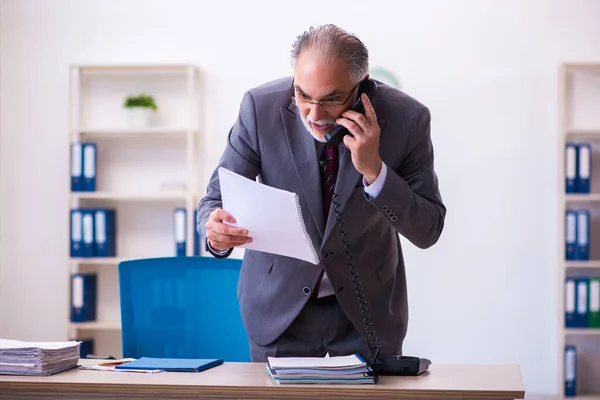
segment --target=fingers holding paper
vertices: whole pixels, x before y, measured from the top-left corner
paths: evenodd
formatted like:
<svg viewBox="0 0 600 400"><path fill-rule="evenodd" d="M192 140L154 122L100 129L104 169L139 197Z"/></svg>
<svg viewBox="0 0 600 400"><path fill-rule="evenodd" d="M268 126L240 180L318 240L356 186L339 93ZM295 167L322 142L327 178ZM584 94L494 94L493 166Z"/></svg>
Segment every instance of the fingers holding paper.
<svg viewBox="0 0 600 400"><path fill-rule="evenodd" d="M226 224L225 222L233 223L237 222L233 216L222 209L216 208L210 215L206 224L206 235L212 247L217 250L225 250L251 242L253 240L248 235L248 231L245 229L239 228Z"/></svg>

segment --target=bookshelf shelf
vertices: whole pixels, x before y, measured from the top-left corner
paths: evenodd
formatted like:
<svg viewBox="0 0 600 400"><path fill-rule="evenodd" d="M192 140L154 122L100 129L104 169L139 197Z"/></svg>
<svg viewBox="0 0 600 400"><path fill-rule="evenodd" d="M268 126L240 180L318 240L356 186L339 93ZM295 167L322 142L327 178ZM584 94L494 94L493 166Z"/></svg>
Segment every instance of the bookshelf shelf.
<svg viewBox="0 0 600 400"><path fill-rule="evenodd" d="M571 397L568 399L579 400L600 400L600 395L577 395L579 396Z"/></svg>
<svg viewBox="0 0 600 400"><path fill-rule="evenodd" d="M189 194L185 192L150 193L133 193L111 192L81 192L79 193L71 193L71 199L75 201L80 200L102 200L125 201L153 202L168 201L185 201L193 197L193 194Z"/></svg>
<svg viewBox="0 0 600 400"><path fill-rule="evenodd" d="M600 276L600 114L597 109L600 102L600 63L568 63L562 65L559 72L559 157L558 214L559 225L558 272L559 302L558 306L559 336L557 353L558 365L558 399L600 400L600 301L600 286L597 280ZM575 386L568 386L575 393L567 393L566 377L574 378ZM567 261L567 252L572 259Z"/></svg>
<svg viewBox="0 0 600 400"><path fill-rule="evenodd" d="M127 65L123 64L83 64L81 65L73 65L73 68L76 68L80 70L82 76L117 76L128 75L139 76L145 74L155 77L161 74L179 74L183 75L187 74L191 66L187 64L165 64L161 65L157 64L152 65L138 64L131 64Z"/></svg>
<svg viewBox="0 0 600 400"><path fill-rule="evenodd" d="M73 65L70 69L70 104L68 142L71 156L69 161L68 226L69 247L66 267L68 279L67 305L70 317L72 308L78 308L78 322L68 319L66 325L67 339L83 340L86 349L93 343L93 354L111 354L119 357L121 351L120 302L117 267L121 261L140 258L201 255L195 240L195 211L197 203L197 189L201 183L199 178L199 72L195 66L184 64L166 65ZM127 109L123 107L126 97L144 93L153 97L158 108L153 112ZM178 252L177 240L185 240L184 253ZM86 306L93 307L94 313L86 314ZM80 293L92 293L90 300Z"/></svg>
<svg viewBox="0 0 600 400"><path fill-rule="evenodd" d="M580 328L582 329L574 328L568 328L563 332L567 335L596 335L600 336L600 328Z"/></svg>
<svg viewBox="0 0 600 400"><path fill-rule="evenodd" d="M569 128L565 129L567 136L582 136L589 137L595 139L600 139L600 127L598 128Z"/></svg>
<svg viewBox="0 0 600 400"><path fill-rule="evenodd" d="M569 194L565 196L565 202L570 203L577 203L596 202L600 202L600 194L595 193L592 193L588 194Z"/></svg>
<svg viewBox="0 0 600 400"><path fill-rule="evenodd" d="M569 268L592 268L590 269L600 268L600 260L591 260L589 261L567 261L566 263L566 267Z"/></svg>
<svg viewBox="0 0 600 400"><path fill-rule="evenodd" d="M194 135L198 133L194 131L190 131L185 128L172 128L166 127L162 128L158 127L151 127L149 128L122 128L88 129L82 129L78 132L80 136L86 139L98 138L107 139L134 138L160 137L175 138L184 138L188 135Z"/></svg>
<svg viewBox="0 0 600 400"><path fill-rule="evenodd" d="M133 258L125 257L92 257L90 258L69 258L69 263L73 265L75 264L84 266L89 265L89 266L96 265L112 265L117 266L120 262L132 259ZM135 259L144 258L142 257L138 257Z"/></svg>
<svg viewBox="0 0 600 400"><path fill-rule="evenodd" d="M71 323L70 325L72 329L79 330L84 330L105 331L113 331L120 330L121 326L119 322L85 322L83 323Z"/></svg>

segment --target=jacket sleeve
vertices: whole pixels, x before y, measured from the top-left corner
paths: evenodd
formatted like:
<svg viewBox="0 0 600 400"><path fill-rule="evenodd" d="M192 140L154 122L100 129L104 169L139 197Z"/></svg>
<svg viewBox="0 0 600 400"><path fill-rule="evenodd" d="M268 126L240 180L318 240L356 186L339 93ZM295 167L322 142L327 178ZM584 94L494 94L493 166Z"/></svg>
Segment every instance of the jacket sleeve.
<svg viewBox="0 0 600 400"><path fill-rule="evenodd" d="M200 201L197 208L196 228L202 240L207 244L206 233L206 224L210 214L214 209L222 207L222 201L218 173L218 169L222 167L253 180L258 176L261 166L256 125L256 117L254 101L250 93L246 92L242 100L238 117L229 132L226 146L217 166L212 173L208 184L206 193ZM207 247L208 251L215 256L221 258L230 256L232 248L224 254L215 253Z"/></svg>
<svg viewBox="0 0 600 400"><path fill-rule="evenodd" d="M419 248L428 248L437 242L443 229L446 212L446 208L442 201L438 185L438 179L434 169L434 153L430 133L430 121L431 117L428 108L424 107L417 112L413 122L404 159L397 170L388 167L384 183L379 194L375 197L371 197L365 194L365 198L386 217L398 233L402 235Z"/></svg>

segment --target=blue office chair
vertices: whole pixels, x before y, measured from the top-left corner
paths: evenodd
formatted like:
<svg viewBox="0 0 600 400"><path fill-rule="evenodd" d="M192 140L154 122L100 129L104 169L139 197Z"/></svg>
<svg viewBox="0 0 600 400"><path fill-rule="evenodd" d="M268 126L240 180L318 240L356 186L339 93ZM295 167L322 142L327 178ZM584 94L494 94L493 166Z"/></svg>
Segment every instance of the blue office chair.
<svg viewBox="0 0 600 400"><path fill-rule="evenodd" d="M210 257L165 257L123 261L118 266L121 312L123 357L210 358L221 358L227 362L248 362L250 358L248 339L241 320L236 290L242 260L232 259L217 259Z"/></svg>

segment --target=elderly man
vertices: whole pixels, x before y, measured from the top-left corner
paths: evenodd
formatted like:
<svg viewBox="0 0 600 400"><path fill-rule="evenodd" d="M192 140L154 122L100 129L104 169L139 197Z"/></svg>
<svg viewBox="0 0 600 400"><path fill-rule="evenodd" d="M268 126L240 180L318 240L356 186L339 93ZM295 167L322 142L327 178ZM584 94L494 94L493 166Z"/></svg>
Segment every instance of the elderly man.
<svg viewBox="0 0 600 400"><path fill-rule="evenodd" d="M420 248L427 248L436 243L443 229L446 211L439 192L430 133L430 112L424 105L400 91L369 78L368 50L357 37L333 25L311 29L299 36L292 47L293 76L273 81L247 91L243 97L238 117L229 134L227 146L212 176L205 195L198 205L197 229L206 242L207 250L216 257L227 257L233 248L252 241L252 232L223 222L235 223L235 217L222 210L217 169L221 166L251 179L259 177L263 184L298 193L306 228L316 249L320 250L320 263L316 265L293 258L246 249L238 286L238 294L242 318L249 337L252 361L265 361L268 356L311 356L359 354L371 361L374 353L401 355L408 322L408 308L404 261L398 233ZM327 140L335 128L345 128L348 133L340 140ZM364 110L352 111L361 102ZM375 89L366 90L362 90L372 83Z"/></svg>

